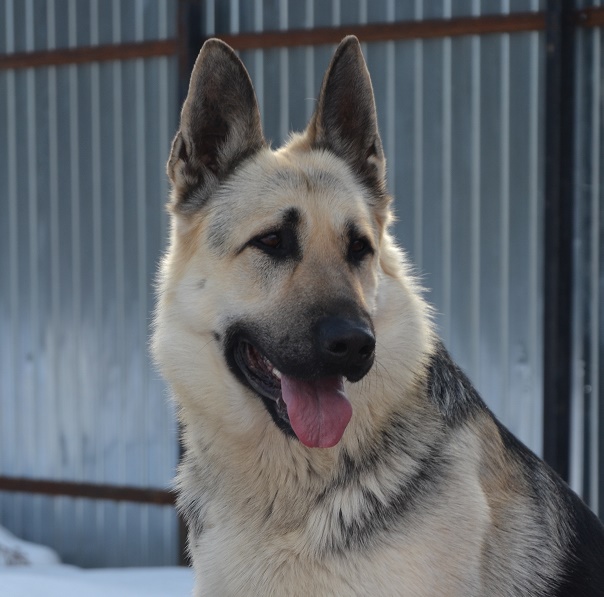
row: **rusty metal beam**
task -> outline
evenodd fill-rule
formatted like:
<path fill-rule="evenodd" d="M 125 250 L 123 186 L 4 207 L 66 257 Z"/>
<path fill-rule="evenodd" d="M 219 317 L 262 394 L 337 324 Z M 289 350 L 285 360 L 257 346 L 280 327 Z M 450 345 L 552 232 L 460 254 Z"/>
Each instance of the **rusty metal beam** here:
<path fill-rule="evenodd" d="M 34 479 L 15 477 L 0 476 L 0 491 L 41 494 L 52 496 L 66 496 L 76 498 L 98 499 L 116 501 L 126 501 L 159 505 L 175 505 L 175 494 L 167 490 L 142 488 L 125 486 Z"/>
<path fill-rule="evenodd" d="M 345 36 L 351 34 L 357 36 L 361 42 L 372 42 L 450 37 L 545 30 L 545 14 L 533 12 L 498 15 L 488 15 L 477 17 L 461 17 L 450 19 L 431 19 L 419 21 L 404 21 L 389 23 L 276 31 L 270 31 L 255 33 L 241 33 L 233 35 L 215 35 L 237 50 L 261 49 L 330 44 L 338 43 Z"/>
<path fill-rule="evenodd" d="M 5 54 L 0 55 L 0 70 L 57 66 L 119 60 L 125 60 L 176 55 L 178 48 L 178 41 L 174 39 L 167 39 L 136 43 L 116 44 L 93 46 L 88 46 L 42 51 Z"/>
<path fill-rule="evenodd" d="M 245 50 L 313 46 L 338 43 L 345 35 L 354 34 L 363 42 L 370 42 L 423 39 L 495 34 L 545 30 L 546 16 L 544 12 L 532 12 L 445 19 L 434 19 L 335 27 L 242 33 L 232 35 L 216 33 L 218 37 L 237 50 Z M 165 56 L 177 56 L 183 45 L 177 38 L 136 43 L 102 45 L 0 55 L 0 70 L 30 68 Z M 575 12 L 575 23 L 583 28 L 604 27 L 604 7 L 593 7 Z"/>

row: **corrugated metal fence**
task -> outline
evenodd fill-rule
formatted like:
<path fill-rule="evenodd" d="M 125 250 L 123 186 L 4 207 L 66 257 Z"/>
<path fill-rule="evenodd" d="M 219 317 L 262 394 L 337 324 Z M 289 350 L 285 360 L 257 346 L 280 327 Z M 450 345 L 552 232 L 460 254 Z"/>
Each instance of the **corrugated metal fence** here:
<path fill-rule="evenodd" d="M 163 208 L 167 194 L 165 163 L 178 115 L 176 65 L 174 56 L 0 70 L 0 314 L 0 468 L 2 475 L 147 487 L 169 487 L 178 456 L 177 426 L 163 386 L 148 360 L 147 342 L 156 265 L 167 227 Z M 0 522 L 21 536 L 56 547 L 66 561 L 84 565 L 136 565 L 178 561 L 177 523 L 172 508 L 16 494 L 0 494 Z M 12 54 L 174 38 L 176 21 L 174 2 L 69 1 L 3 0 L 0 4 L 0 51 Z"/>
<path fill-rule="evenodd" d="M 572 410 L 571 485 L 580 492 L 592 507 L 604 518 L 604 184 L 604 53 L 603 32 L 601 28 L 579 29 L 577 33 L 576 78 L 576 135 L 575 163 L 576 167 L 575 186 L 575 256 L 573 332 L 574 376 Z M 581 5 L 602 7 L 601 0 Z"/>
<path fill-rule="evenodd" d="M 544 0 L 401 2 L 393 0 L 204 0 L 179 3 L 196 9 L 196 23 L 180 22 L 203 37 L 219 34 L 239 48 L 256 86 L 267 137 L 279 144 L 292 129 L 301 129 L 309 118 L 337 34 L 359 27 L 372 41 L 363 45 L 375 89 L 392 193 L 396 196 L 397 236 L 414 260 L 439 314 L 438 324 L 447 344 L 499 417 L 536 452 L 543 453 L 543 374 L 544 32 Z M 110 51 L 88 63 L 0 70 L 0 304 L 0 475 L 166 488 L 173 474 L 178 448 L 174 420 L 160 381 L 149 365 L 146 348 L 155 265 L 162 247 L 166 223 L 162 206 L 167 194 L 164 164 L 177 119 L 178 65 L 174 56 L 108 60 Z M 578 36 L 578 201 L 573 429 L 572 482 L 597 505 L 603 458 L 597 431 L 602 420 L 604 319 L 602 315 L 603 247 L 600 170 L 602 118 L 600 29 L 585 29 Z M 87 565 L 167 564 L 177 559 L 177 522 L 170 508 L 0 493 L 0 522 L 23 536 L 57 546 L 67 561 Z M 140 56 L 142 43 L 174 39 L 177 26 L 176 3 L 168 1 L 0 0 L 0 51 L 8 53 L 129 43 Z M 425 27 L 389 35 L 384 25 L 371 30 L 371 24 L 424 23 Z M 290 31 L 307 29 L 302 44 L 294 48 Z M 145 46 L 147 54 L 175 52 L 166 46 Z M 466 27 L 462 36 L 450 24 Z"/>

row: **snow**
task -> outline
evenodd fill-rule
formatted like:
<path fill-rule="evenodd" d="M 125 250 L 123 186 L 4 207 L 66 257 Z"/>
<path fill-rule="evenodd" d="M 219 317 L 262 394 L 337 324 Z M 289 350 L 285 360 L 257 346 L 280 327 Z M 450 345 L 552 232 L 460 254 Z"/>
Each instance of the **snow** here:
<path fill-rule="evenodd" d="M 57 554 L 49 548 L 20 540 L 0 526 L 0 597 L 105 597 L 109 595 L 117 597 L 185 597 L 191 595 L 193 586 L 193 574 L 190 569 L 183 567 L 98 569 L 82 569 L 72 566 L 61 564 Z"/>
<path fill-rule="evenodd" d="M 60 560 L 57 554 L 50 548 L 21 540 L 7 530 L 0 526 L 0 571 L 6 566 L 22 566 L 59 564 Z"/>
<path fill-rule="evenodd" d="M 122 597 L 186 597 L 192 595 L 193 575 L 190 569 L 182 567 L 83 570 L 65 565 L 50 566 L 14 567 L 0 569 L 0 596 L 5 597 L 105 597 L 109 596 Z"/>

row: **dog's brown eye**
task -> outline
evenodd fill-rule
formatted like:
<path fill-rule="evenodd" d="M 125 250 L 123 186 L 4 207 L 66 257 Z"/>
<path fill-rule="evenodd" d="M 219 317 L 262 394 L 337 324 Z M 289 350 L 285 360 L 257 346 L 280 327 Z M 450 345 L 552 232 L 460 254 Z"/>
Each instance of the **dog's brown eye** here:
<path fill-rule="evenodd" d="M 259 243 L 267 247 L 272 249 L 276 249 L 280 247 L 281 243 L 281 238 L 279 234 L 275 233 L 271 233 L 258 239 L 258 243 Z"/>
<path fill-rule="evenodd" d="M 284 228 L 276 231 L 262 234 L 250 240 L 249 245 L 258 249 L 270 257 L 277 259 L 286 259 L 292 257 L 298 258 L 300 252 L 296 237 L 294 232 L 288 228 Z"/>
<path fill-rule="evenodd" d="M 359 253 L 364 251 L 367 247 L 367 243 L 362 239 L 357 239 L 353 241 L 352 240 L 350 247 L 350 251 L 353 253 Z"/>
<path fill-rule="evenodd" d="M 348 248 L 348 258 L 351 263 L 360 264 L 368 254 L 373 253 L 372 247 L 369 241 L 364 237 L 356 238 L 353 237 L 350 241 Z"/>

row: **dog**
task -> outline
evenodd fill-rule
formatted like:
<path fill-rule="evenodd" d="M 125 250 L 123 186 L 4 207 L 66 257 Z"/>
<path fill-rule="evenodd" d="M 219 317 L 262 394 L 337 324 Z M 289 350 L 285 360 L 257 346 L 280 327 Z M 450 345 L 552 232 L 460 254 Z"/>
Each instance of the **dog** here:
<path fill-rule="evenodd" d="M 314 114 L 304 132 L 292 135 L 283 147 L 272 151 L 263 135 L 255 93 L 247 71 L 231 47 L 216 39 L 205 42 L 196 61 L 167 168 L 172 183 L 170 244 L 160 268 L 152 351 L 178 405 L 185 453 L 177 476 L 178 506 L 188 525 L 188 548 L 196 576 L 196 596 L 305 596 L 604 596 L 604 528 L 596 517 L 549 467 L 512 436 L 494 417 L 436 335 L 429 308 L 406 257 L 389 232 L 392 216 L 372 86 L 357 38 L 350 36 L 341 41 L 325 74 Z"/>

